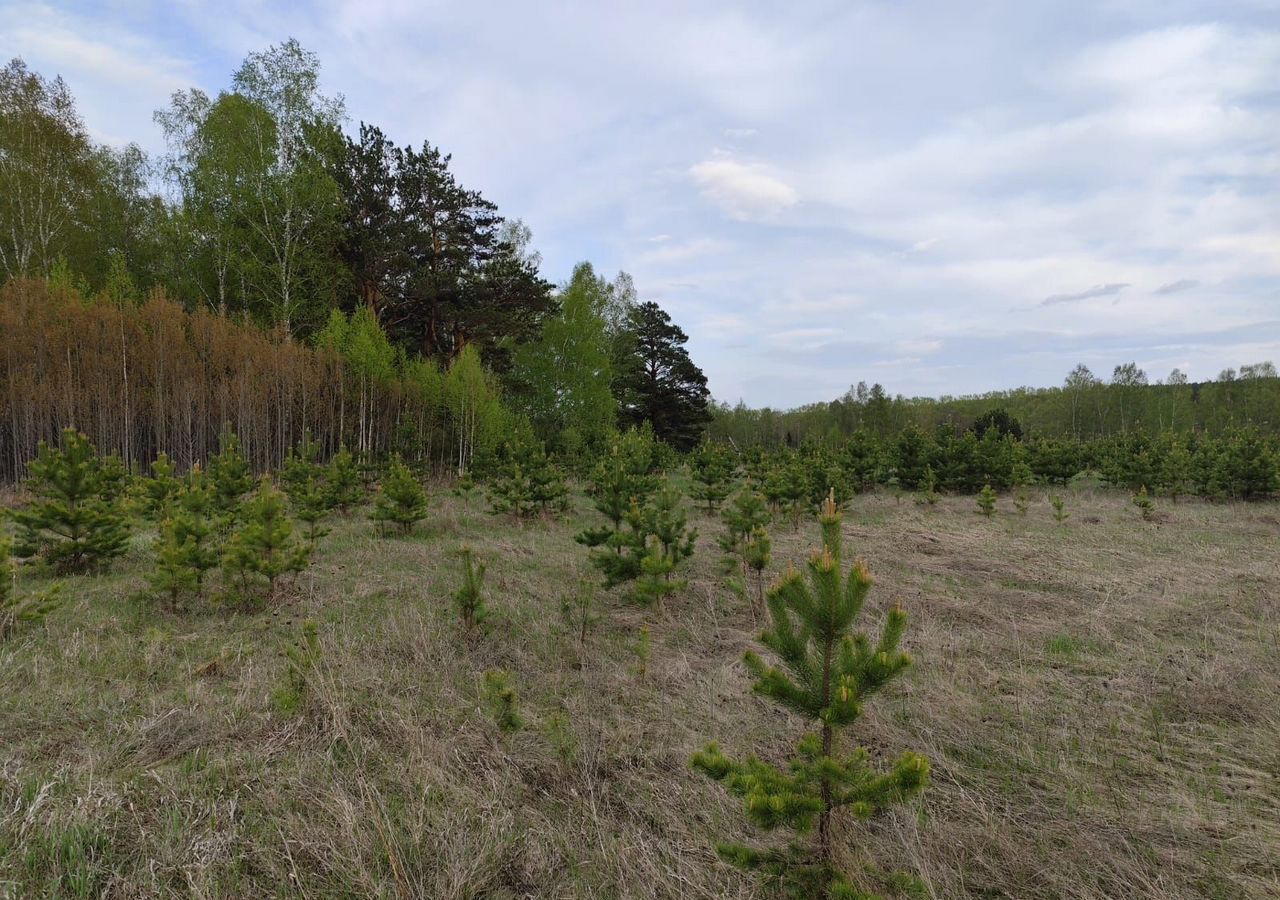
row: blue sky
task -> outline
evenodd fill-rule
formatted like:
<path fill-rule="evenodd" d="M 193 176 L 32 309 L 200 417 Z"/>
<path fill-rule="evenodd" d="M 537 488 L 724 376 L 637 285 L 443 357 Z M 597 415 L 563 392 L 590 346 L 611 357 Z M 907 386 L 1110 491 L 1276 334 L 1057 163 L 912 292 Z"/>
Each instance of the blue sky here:
<path fill-rule="evenodd" d="M 0 2 L 0 54 L 67 78 L 91 130 L 100 140 L 163 149 L 151 115 L 176 88 L 222 89 L 244 54 L 292 36 L 321 55 L 326 92 L 344 94 L 351 129 L 362 119 L 379 125 L 401 143 L 429 140 L 452 153 L 459 177 L 531 227 L 549 278 L 561 281 L 582 258 L 608 274 L 623 268 L 684 327 L 717 399 L 780 406 L 830 399 L 864 378 L 905 394 L 951 394 L 1058 382 L 1079 361 L 1101 374 L 1133 359 L 1155 379 L 1179 366 L 1201 380 L 1228 366 L 1280 358 L 1280 2 L 1116 2 L 652 2 L 247 2 Z"/>

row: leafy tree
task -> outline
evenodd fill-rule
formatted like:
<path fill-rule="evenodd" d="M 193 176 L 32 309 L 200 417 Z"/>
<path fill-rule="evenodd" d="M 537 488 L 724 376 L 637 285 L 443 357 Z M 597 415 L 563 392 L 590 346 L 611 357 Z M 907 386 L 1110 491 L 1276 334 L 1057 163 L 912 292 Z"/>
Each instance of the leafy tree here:
<path fill-rule="evenodd" d="M 899 649 L 907 617 L 897 605 L 889 611 L 877 641 L 854 628 L 873 581 L 860 560 L 843 576 L 841 516 L 833 500 L 828 500 L 820 513 L 823 549 L 809 558 L 807 580 L 794 569 L 769 593 L 768 602 L 773 626 L 762 634 L 761 641 L 780 661 L 776 666 L 749 651 L 744 659 L 756 679 L 753 690 L 808 720 L 816 729 L 805 734 L 785 769 L 752 757 L 742 762 L 729 759 L 714 742 L 693 757 L 692 765 L 744 799 L 746 814 L 764 829 L 786 828 L 796 832 L 796 839 L 785 849 L 760 849 L 732 843 L 721 843 L 717 849 L 726 862 L 769 876 L 793 897 L 864 898 L 838 866 L 832 831 L 835 816 L 844 809 L 860 820 L 918 794 L 927 784 L 929 767 L 923 756 L 906 751 L 886 773 L 877 770 L 867 750 L 841 751 L 841 736 L 861 717 L 865 701 L 909 666 L 911 658 Z"/>
<path fill-rule="evenodd" d="M 113 477 L 88 437 L 68 427 L 63 433 L 61 447 L 54 449 L 41 441 L 37 458 L 30 463 L 28 489 L 36 498 L 25 507 L 14 512 L 13 517 L 19 529 L 18 554 L 24 557 L 39 555 L 58 571 L 80 572 L 99 567 L 128 550 L 130 528 L 118 501 L 118 487 L 112 483 Z"/>
<path fill-rule="evenodd" d="M 544 319 L 539 338 L 518 349 L 515 359 L 515 378 L 521 386 L 524 403 L 537 435 L 547 443 L 562 442 L 565 435 L 575 435 L 590 453 L 603 448 L 614 426 L 617 405 L 610 388 L 613 372 L 607 328 L 604 316 L 610 292 L 608 283 L 596 275 L 589 263 L 580 263 L 559 295 L 559 312 Z"/>
<path fill-rule="evenodd" d="M 708 407 L 709 392 L 704 374 L 692 361 L 684 345 L 689 338 L 655 302 L 644 302 L 633 306 L 629 324 L 631 339 L 629 352 L 618 364 L 614 390 L 620 401 L 620 420 L 628 424 L 650 422 L 657 437 L 679 450 L 687 450 L 696 445 L 710 418 Z"/>
<path fill-rule="evenodd" d="M 379 533 L 385 533 L 385 528 L 391 524 L 397 525 L 403 533 L 408 534 L 415 524 L 426 516 L 427 502 L 425 491 L 409 469 L 399 458 L 394 458 L 391 463 L 385 476 L 378 487 L 370 517 L 377 524 Z"/>
<path fill-rule="evenodd" d="M 241 525 L 228 539 L 223 558 L 223 569 L 228 579 L 238 587 L 242 598 L 248 599 L 266 596 L 267 600 L 274 599 L 282 576 L 300 573 L 308 565 L 309 549 L 294 535 L 294 527 L 286 515 L 284 494 L 272 485 L 269 477 L 263 476 L 255 493 L 246 504 Z"/>
<path fill-rule="evenodd" d="M 972 429 L 978 438 L 982 439 L 988 431 L 994 430 L 1000 437 L 1011 437 L 1017 440 L 1021 440 L 1023 436 L 1023 430 L 1021 424 L 1003 408 L 996 408 L 988 411 L 976 419 L 972 425 Z"/>

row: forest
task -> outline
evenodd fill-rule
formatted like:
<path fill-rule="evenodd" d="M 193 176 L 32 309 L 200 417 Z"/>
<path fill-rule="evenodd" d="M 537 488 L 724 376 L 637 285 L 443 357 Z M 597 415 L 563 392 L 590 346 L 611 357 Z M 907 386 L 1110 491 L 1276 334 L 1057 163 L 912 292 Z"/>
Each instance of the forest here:
<path fill-rule="evenodd" d="M 907 398 L 861 382 L 840 398 L 785 411 L 715 402 L 681 327 L 622 272 L 609 279 L 584 260 L 562 284 L 545 280 L 530 229 L 454 178 L 445 149 L 396 145 L 374 124 L 351 126 L 342 98 L 321 94 L 319 57 L 292 40 L 248 55 L 219 94 L 181 90 L 156 115 L 169 151 L 160 158 L 91 141 L 68 85 L 15 59 L 0 71 L 0 740 L 0 897 L 536 897 L 937 898 L 1269 897 L 1280 887 L 1275 645 L 1280 638 L 1280 378 L 1271 362 L 1247 363 L 1198 384 L 1178 370 L 1154 382 L 1132 361 L 1103 378 L 1078 365 L 1061 385 L 961 397 Z"/>

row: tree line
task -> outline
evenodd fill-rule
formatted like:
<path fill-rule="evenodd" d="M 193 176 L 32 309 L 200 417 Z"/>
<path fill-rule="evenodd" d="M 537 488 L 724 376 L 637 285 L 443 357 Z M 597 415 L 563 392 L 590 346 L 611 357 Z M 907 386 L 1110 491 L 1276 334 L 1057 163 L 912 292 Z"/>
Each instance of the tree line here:
<path fill-rule="evenodd" d="M 706 379 L 685 350 L 686 335 L 656 303 L 643 301 L 625 272 L 607 280 L 585 262 L 558 288 L 543 278 L 528 227 L 503 217 L 481 193 L 457 182 L 447 153 L 432 145 L 398 146 L 371 123 L 346 134 L 344 102 L 319 91 L 319 59 L 293 40 L 248 55 L 223 92 L 178 91 L 157 115 L 169 152 L 150 159 L 134 145 L 118 150 L 93 143 L 62 78 L 47 79 L 16 58 L 0 71 L 0 298 L 5 379 L 0 404 L 0 480 L 19 478 L 41 440 L 55 444 L 64 426 L 74 426 L 135 469 L 164 451 L 182 467 L 209 457 L 226 422 L 244 436 L 258 471 L 276 467 L 305 430 L 330 454 L 343 445 L 363 454 L 390 453 L 463 471 L 485 443 L 519 419 L 555 453 L 603 448 L 615 428 L 647 422 L 672 447 L 693 447 L 709 418 Z"/>
<path fill-rule="evenodd" d="M 930 434 L 942 428 L 956 434 L 972 429 L 975 422 L 994 409 L 1002 409 L 1030 434 L 1084 441 L 1140 432 L 1189 434 L 1195 432 L 1221 435 L 1242 428 L 1255 428 L 1270 435 L 1280 431 L 1280 377 L 1271 361 L 1225 369 L 1214 381 L 1192 382 L 1178 369 L 1152 383 L 1147 374 L 1133 362 L 1116 366 L 1109 381 L 1098 377 L 1084 364 L 1076 366 L 1058 387 L 1017 389 L 957 397 L 926 398 L 891 395 L 879 384 L 860 383 L 835 400 L 787 410 L 716 404 L 709 433 L 739 446 L 798 446 L 809 441 L 836 445 L 859 431 L 868 431 L 881 438 L 892 437 L 910 425 Z"/>

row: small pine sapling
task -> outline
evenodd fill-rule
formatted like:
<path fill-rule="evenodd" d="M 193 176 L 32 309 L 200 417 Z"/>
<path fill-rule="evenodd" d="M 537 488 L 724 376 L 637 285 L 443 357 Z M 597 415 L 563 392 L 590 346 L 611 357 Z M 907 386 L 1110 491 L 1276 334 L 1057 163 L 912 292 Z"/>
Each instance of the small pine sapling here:
<path fill-rule="evenodd" d="M 282 576 L 299 574 L 306 568 L 309 558 L 308 548 L 295 536 L 293 524 L 286 515 L 284 495 L 264 475 L 257 491 L 244 506 L 242 523 L 227 541 L 223 559 L 223 569 L 229 581 L 239 587 L 241 599 L 275 599 Z"/>
<path fill-rule="evenodd" d="M 0 644 L 14 635 L 22 628 L 38 626 L 48 615 L 62 604 L 61 584 L 57 584 L 45 591 L 35 595 L 25 597 L 19 594 L 17 586 L 17 567 L 12 556 L 12 543 L 7 536 L 0 534 Z"/>
<path fill-rule="evenodd" d="M 1141 516 L 1144 521 L 1152 521 L 1155 511 L 1155 506 L 1148 493 L 1146 486 L 1142 485 L 1137 493 L 1133 495 L 1132 500 L 1133 505 L 1139 510 Z"/>
<path fill-rule="evenodd" d="M 744 547 L 744 555 L 748 568 L 753 572 L 756 591 L 753 603 L 753 615 L 761 615 L 765 612 L 764 593 L 764 574 L 771 560 L 771 540 L 764 526 L 756 526 L 749 535 Z"/>
<path fill-rule="evenodd" d="M 567 489 L 562 471 L 547 456 L 543 447 L 530 436 L 517 442 L 511 449 L 511 456 L 499 468 L 490 486 L 490 499 L 494 513 L 510 512 L 520 520 L 564 509 L 566 505 Z"/>
<path fill-rule="evenodd" d="M 524 723 L 519 708 L 519 696 L 513 685 L 510 673 L 499 669 L 487 669 L 483 677 L 483 691 L 485 704 L 494 723 L 501 733 L 509 734 L 522 730 Z"/>
<path fill-rule="evenodd" d="M 153 567 L 146 579 L 157 596 L 163 599 L 169 610 L 176 610 L 181 596 L 188 592 L 194 592 L 197 587 L 197 571 L 190 565 L 195 546 L 190 536 L 180 536 L 174 520 L 170 517 L 161 524 L 159 539 L 156 544 Z"/>
<path fill-rule="evenodd" d="M 977 500 L 978 511 L 985 517 L 989 518 L 994 514 L 996 506 L 996 494 L 989 483 L 984 485 L 978 495 Z"/>
<path fill-rule="evenodd" d="M 595 509 L 607 518 L 609 525 L 582 531 L 574 538 L 578 543 L 594 548 L 608 544 L 617 549 L 620 543 L 618 537 L 633 505 L 643 506 L 656 488 L 656 480 L 648 471 L 651 453 L 641 451 L 638 441 L 633 438 L 614 444 L 610 453 L 595 466 L 591 479 L 590 495 Z"/>
<path fill-rule="evenodd" d="M 1021 516 L 1025 516 L 1029 508 L 1030 503 L 1028 493 L 1025 486 L 1019 484 L 1014 497 L 1014 503 L 1017 514 Z"/>
<path fill-rule="evenodd" d="M 314 676 L 322 657 L 322 649 L 319 641 L 317 624 L 313 619 L 302 622 L 298 641 L 285 648 L 286 666 L 284 683 L 273 695 L 274 704 L 279 711 L 286 714 L 294 714 L 305 708 L 313 692 L 312 687 Z"/>
<path fill-rule="evenodd" d="M 451 492 L 455 496 L 460 497 L 464 503 L 464 509 L 469 509 L 470 503 L 476 492 L 477 486 L 470 470 L 466 470 L 457 479 Z"/>
<path fill-rule="evenodd" d="M 800 516 L 807 496 L 807 482 L 803 468 L 797 460 L 790 460 L 773 468 L 764 479 L 763 492 L 773 508 L 789 516 L 794 530 L 798 529 Z"/>
<path fill-rule="evenodd" d="M 485 564 L 475 561 L 473 549 L 465 545 L 458 551 L 462 561 L 462 584 L 454 595 L 455 604 L 464 628 L 469 634 L 483 629 L 490 613 L 483 596 L 483 582 L 486 569 Z"/>
<path fill-rule="evenodd" d="M 926 504 L 930 506 L 936 505 L 939 498 L 939 494 L 937 490 L 937 477 L 931 465 L 926 465 L 921 484 L 921 500 Z"/>
<path fill-rule="evenodd" d="M 787 828 L 797 835 L 789 847 L 765 850 L 728 842 L 718 845 L 720 857 L 741 868 L 756 871 L 778 883 L 790 897 L 864 898 L 838 866 L 833 830 L 836 817 L 843 809 L 859 820 L 913 797 L 926 786 L 929 766 L 924 756 L 904 752 L 887 772 L 876 767 L 868 750 L 841 751 L 842 736 L 862 715 L 864 703 L 887 683 L 902 673 L 912 660 L 898 648 L 907 623 L 905 615 L 897 605 L 890 609 L 877 640 L 854 628 L 873 582 L 863 562 L 856 562 L 845 577 L 841 563 L 841 517 L 833 501 L 827 501 L 820 515 L 823 549 L 810 555 L 807 580 L 793 569 L 769 592 L 768 602 L 772 625 L 760 639 L 780 662 L 776 667 L 750 651 L 744 660 L 756 679 L 753 690 L 804 717 L 814 728 L 803 736 L 786 767 L 777 767 L 753 756 L 743 761 L 731 760 L 713 743 L 692 757 L 692 765 L 744 800 L 747 816 L 762 829 Z"/>
<path fill-rule="evenodd" d="M 290 449 L 279 472 L 280 487 L 292 501 L 296 493 L 306 489 L 310 483 L 323 476 L 323 468 L 318 461 L 320 450 L 319 444 L 312 440 L 309 431 L 305 431 L 297 446 Z"/>
<path fill-rule="evenodd" d="M 406 465 L 397 457 L 392 462 L 378 487 L 370 517 L 376 523 L 380 535 L 385 535 L 388 525 L 396 524 L 402 533 L 408 534 L 416 523 L 426 517 L 427 501 L 425 491 Z"/>
<path fill-rule="evenodd" d="M 1054 518 L 1060 525 L 1070 517 L 1070 513 L 1065 511 L 1065 504 L 1062 495 L 1053 495 L 1050 499 Z"/>
<path fill-rule="evenodd" d="M 151 477 L 140 480 L 142 493 L 141 502 L 144 514 L 155 520 L 161 521 L 167 516 L 172 502 L 182 487 L 182 481 L 174 475 L 174 466 L 167 454 L 161 451 L 151 466 L 152 472 Z"/>
<path fill-rule="evenodd" d="M 195 575 L 195 592 L 198 597 L 203 595 L 205 574 L 218 565 L 221 557 L 221 550 L 216 542 L 218 532 L 214 518 L 216 514 L 214 493 L 198 463 L 193 466 L 175 500 L 175 509 L 171 519 L 175 537 L 178 542 L 188 544 L 186 562 Z"/>
<path fill-rule="evenodd" d="M 352 454 L 343 446 L 331 459 L 326 469 L 325 481 L 329 494 L 328 501 L 331 507 L 338 510 L 343 516 L 349 515 L 352 508 L 363 502 L 365 495 L 362 477 Z"/>
<path fill-rule="evenodd" d="M 544 732 L 548 743 L 555 753 L 562 767 L 567 769 L 573 764 L 579 754 L 579 743 L 568 714 L 563 711 L 556 711 L 549 716 L 544 725 Z"/>
<path fill-rule="evenodd" d="M 209 459 L 208 480 L 213 489 L 215 505 L 220 514 L 233 518 L 237 516 L 243 497 L 254 489 L 254 479 L 248 463 L 241 454 L 239 439 L 228 423 L 221 432 L 219 453 Z"/>
<path fill-rule="evenodd" d="M 646 680 L 652 649 L 650 628 L 647 624 L 643 624 L 640 628 L 633 650 L 636 660 L 634 671 L 636 678 L 641 681 Z"/>
<path fill-rule="evenodd" d="M 582 578 L 575 592 L 561 598 L 561 615 L 564 625 L 565 633 L 574 635 L 579 651 L 584 647 L 591 628 L 595 625 L 599 618 L 595 610 L 595 585 Z"/>
<path fill-rule="evenodd" d="M 690 491 L 690 496 L 695 500 L 706 504 L 706 512 L 711 515 L 729 494 L 735 467 L 735 462 L 729 450 L 723 446 L 706 440 L 690 455 L 689 462 L 693 482 Z"/>
<path fill-rule="evenodd" d="M 65 429 L 59 449 L 40 443 L 37 458 L 30 462 L 28 488 L 35 498 L 28 505 L 11 514 L 19 529 L 16 553 L 23 557 L 40 556 L 58 572 L 81 572 L 101 568 L 112 559 L 124 554 L 128 547 L 130 536 L 127 519 L 119 501 L 119 491 L 93 445 L 86 436 L 73 429 Z"/>
<path fill-rule="evenodd" d="M 737 559 L 744 572 L 748 568 L 745 553 L 745 545 L 754 529 L 768 524 L 770 518 L 765 499 L 761 494 L 749 488 L 745 488 L 734 495 L 731 501 L 721 512 L 721 518 L 726 530 L 719 540 L 719 544 L 724 551 Z"/>

